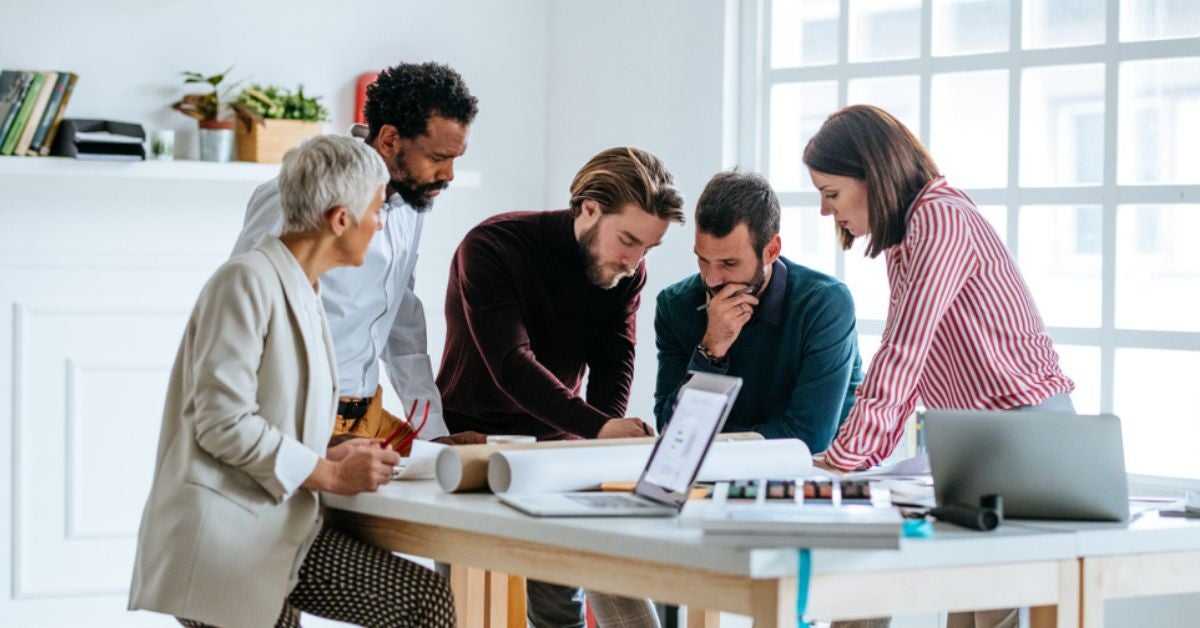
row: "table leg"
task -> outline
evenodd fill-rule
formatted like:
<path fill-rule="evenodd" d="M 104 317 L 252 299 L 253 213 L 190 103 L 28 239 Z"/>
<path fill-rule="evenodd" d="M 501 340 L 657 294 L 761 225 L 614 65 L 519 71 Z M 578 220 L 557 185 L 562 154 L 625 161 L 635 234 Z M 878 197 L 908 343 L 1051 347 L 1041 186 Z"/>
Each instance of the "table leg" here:
<path fill-rule="evenodd" d="M 1082 590 L 1080 579 L 1084 561 L 1071 559 L 1059 561 L 1058 596 L 1058 605 L 1030 607 L 1030 620 L 1031 628 L 1074 628 L 1080 625 L 1081 621 L 1080 611 L 1082 603 L 1086 601 L 1086 596 Z"/>
<path fill-rule="evenodd" d="M 528 625 L 526 609 L 526 580 L 523 576 L 508 575 L 508 603 L 507 608 L 508 628 L 524 628 Z"/>
<path fill-rule="evenodd" d="M 797 581 L 795 577 L 755 581 L 752 586 L 753 628 L 792 628 L 797 624 L 796 611 Z"/>
<path fill-rule="evenodd" d="M 508 608 L 509 596 L 508 592 L 509 578 L 507 574 L 493 571 L 485 571 L 485 591 L 484 612 L 486 619 L 485 628 L 508 628 Z"/>
<path fill-rule="evenodd" d="M 686 628 L 719 628 L 720 624 L 720 612 L 698 608 L 688 607 L 686 610 Z"/>
<path fill-rule="evenodd" d="M 1084 558 L 1082 562 L 1082 598 L 1080 624 L 1081 628 L 1102 628 L 1104 624 L 1104 611 L 1106 594 L 1105 583 L 1106 574 L 1103 568 L 1103 560 L 1097 560 Z"/>
<path fill-rule="evenodd" d="M 486 574 L 484 570 L 457 564 L 451 565 L 450 585 L 454 594 L 457 623 L 460 628 L 486 628 L 487 615 L 486 610 Z"/>

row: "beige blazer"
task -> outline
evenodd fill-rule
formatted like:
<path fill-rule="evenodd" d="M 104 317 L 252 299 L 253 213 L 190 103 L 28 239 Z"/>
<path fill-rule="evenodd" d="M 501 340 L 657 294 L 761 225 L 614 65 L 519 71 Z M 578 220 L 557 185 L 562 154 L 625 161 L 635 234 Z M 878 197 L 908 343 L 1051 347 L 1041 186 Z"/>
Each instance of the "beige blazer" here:
<path fill-rule="evenodd" d="M 254 250 L 230 260 L 219 268 L 203 289 L 187 325 L 170 378 L 151 492 L 141 522 L 129 604 L 130 609 L 148 609 L 227 628 L 273 626 L 288 594 L 293 589 L 301 562 L 321 526 L 318 494 L 301 488 L 286 496 L 285 477 L 293 477 L 298 464 L 313 466 L 326 449 L 336 411 L 336 377 L 332 345 L 322 314 L 319 337 L 306 337 L 304 299 L 315 298 L 293 257 L 277 238 L 268 237 Z M 281 475 L 282 468 L 293 469 L 292 476 Z"/>

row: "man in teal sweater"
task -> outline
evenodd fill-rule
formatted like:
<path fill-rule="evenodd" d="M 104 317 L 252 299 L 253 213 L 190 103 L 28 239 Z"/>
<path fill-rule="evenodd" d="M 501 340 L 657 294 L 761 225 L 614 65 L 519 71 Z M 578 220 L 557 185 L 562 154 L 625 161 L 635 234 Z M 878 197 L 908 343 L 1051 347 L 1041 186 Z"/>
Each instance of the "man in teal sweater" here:
<path fill-rule="evenodd" d="M 659 362 L 654 412 L 661 432 L 688 370 L 741 376 L 744 385 L 723 431 L 755 431 L 767 438 L 800 438 L 815 453 L 826 450 L 853 404 L 855 390 L 862 380 L 853 300 L 846 286 L 836 279 L 781 258 L 780 205 L 768 182 L 758 174 L 733 171 L 717 174 L 707 185 L 696 206 L 695 250 L 700 272 L 668 287 L 658 295 L 655 325 Z"/>

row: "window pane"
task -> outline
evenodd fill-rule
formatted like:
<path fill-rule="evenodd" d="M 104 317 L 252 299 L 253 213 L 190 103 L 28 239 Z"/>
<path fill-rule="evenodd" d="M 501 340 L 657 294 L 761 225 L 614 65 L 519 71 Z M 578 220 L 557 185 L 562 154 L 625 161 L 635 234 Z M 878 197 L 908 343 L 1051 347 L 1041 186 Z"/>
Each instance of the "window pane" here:
<path fill-rule="evenodd" d="M 921 0 L 849 0 L 849 57 L 851 61 L 869 61 L 918 57 L 920 53 L 920 26 Z"/>
<path fill-rule="evenodd" d="M 884 109 L 901 121 L 916 136 L 920 137 L 920 79 L 917 75 L 888 77 L 850 80 L 848 84 L 848 104 L 870 104 Z"/>
<path fill-rule="evenodd" d="M 877 335 L 872 335 L 860 334 L 858 337 L 858 343 L 859 351 L 863 361 L 862 367 L 864 375 L 869 369 L 870 363 L 877 352 L 881 341 L 881 336 Z"/>
<path fill-rule="evenodd" d="M 1023 46 L 1027 48 L 1038 48 L 1100 44 L 1105 41 L 1105 26 L 1106 4 L 1105 0 L 1025 0 L 1022 14 L 1023 26 Z"/>
<path fill-rule="evenodd" d="M 1007 234 L 1007 206 L 1001 206 L 991 205 L 989 206 L 978 206 L 979 211 L 995 230 L 1001 241 L 1008 245 Z"/>
<path fill-rule="evenodd" d="M 835 231 L 835 223 L 829 218 L 821 216 L 818 207 L 783 207 L 781 211 L 781 239 L 783 256 L 796 263 L 832 276 L 835 272 L 837 242 Z"/>
<path fill-rule="evenodd" d="M 777 84 L 772 87 L 770 109 L 769 178 L 777 191 L 793 191 L 813 188 L 802 159 L 803 150 L 807 142 L 829 115 L 835 111 L 837 102 L 837 85 L 835 81 Z"/>
<path fill-rule="evenodd" d="M 1045 323 L 1050 326 L 1098 327 L 1100 323 L 1101 291 L 1101 226 L 1102 214 L 1100 206 L 1024 206 L 1019 216 L 1019 266 Z"/>
<path fill-rule="evenodd" d="M 1200 248 L 1195 245 L 1195 234 L 1200 233 L 1200 205 L 1147 205 L 1143 206 L 1119 206 L 1117 211 L 1116 298 L 1115 320 L 1117 328 L 1183 331 L 1200 331 L 1200 316 L 1196 307 L 1200 294 Z"/>
<path fill-rule="evenodd" d="M 837 61 L 839 4 L 838 0 L 773 0 L 771 7 L 771 67 L 778 68 L 830 64 Z"/>
<path fill-rule="evenodd" d="M 1003 188 L 1007 183 L 1008 74 L 1006 70 L 936 74 L 932 78 L 931 128 L 932 156 L 952 186 L 964 188 L 981 187 Z"/>
<path fill-rule="evenodd" d="M 1099 347 L 1064 345 L 1056 343 L 1054 347 L 1060 357 L 1060 365 L 1064 373 L 1075 382 L 1077 388 L 1070 396 L 1077 412 L 1083 414 L 1096 414 L 1100 412 L 1100 399 L 1101 395 L 1100 378 L 1101 353 Z"/>
<path fill-rule="evenodd" d="M 1196 456 L 1196 444 L 1200 437 L 1200 405 L 1180 402 L 1181 397 L 1169 391 L 1187 391 L 1195 389 L 1195 374 L 1200 371 L 1200 353 L 1195 352 L 1118 348 L 1115 353 L 1114 411 L 1121 417 L 1127 470 L 1131 473 L 1200 478 L 1200 456 Z"/>
<path fill-rule="evenodd" d="M 1127 62 L 1120 66 L 1118 177 L 1120 184 L 1154 183 L 1200 184 L 1200 133 L 1200 57 Z"/>
<path fill-rule="evenodd" d="M 1010 0 L 932 0 L 932 38 L 933 54 L 937 56 L 1002 51 L 1009 50 Z"/>
<path fill-rule="evenodd" d="M 1090 64 L 1025 69 L 1022 76 L 1021 137 L 1021 184 L 1033 186 L 1100 184 L 1103 175 L 1104 135 L 1104 64 Z"/>
<path fill-rule="evenodd" d="M 1194 0 L 1121 0 L 1120 41 L 1129 41 L 1178 38 L 1200 35 L 1200 4 Z"/>
<path fill-rule="evenodd" d="M 870 238 L 860 237 L 855 242 L 852 248 L 845 252 L 845 282 L 853 295 L 857 317 L 861 319 L 883 320 L 886 318 L 890 294 L 886 271 L 886 261 L 882 254 L 872 260 L 863 255 Z"/>

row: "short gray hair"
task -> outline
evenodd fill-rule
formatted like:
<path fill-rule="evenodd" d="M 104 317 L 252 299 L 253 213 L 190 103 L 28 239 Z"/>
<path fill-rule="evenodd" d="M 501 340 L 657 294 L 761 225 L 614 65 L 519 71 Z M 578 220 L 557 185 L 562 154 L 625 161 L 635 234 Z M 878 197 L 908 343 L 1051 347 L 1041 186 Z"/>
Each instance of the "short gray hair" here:
<path fill-rule="evenodd" d="M 382 158 L 373 148 L 358 140 L 344 136 L 328 134 L 315 136 L 284 154 L 278 185 L 283 213 L 282 234 L 320 229 L 327 211 L 344 205 L 356 221 L 361 219 L 380 187 L 391 179 Z"/>

